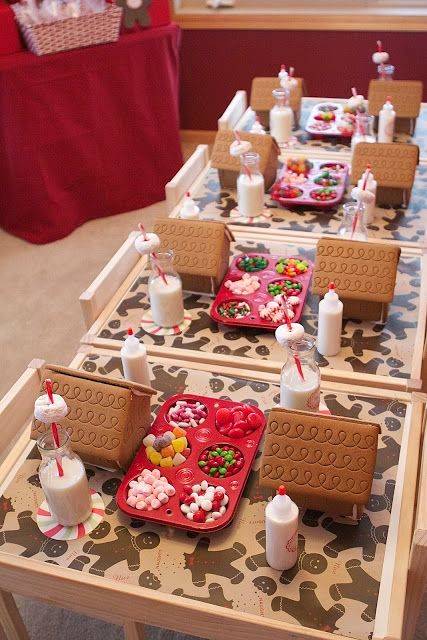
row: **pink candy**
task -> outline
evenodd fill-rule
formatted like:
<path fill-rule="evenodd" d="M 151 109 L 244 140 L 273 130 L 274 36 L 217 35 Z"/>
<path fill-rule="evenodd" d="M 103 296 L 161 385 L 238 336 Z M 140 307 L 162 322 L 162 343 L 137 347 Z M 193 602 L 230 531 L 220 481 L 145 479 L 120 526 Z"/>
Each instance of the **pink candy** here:
<path fill-rule="evenodd" d="M 199 402 L 187 402 L 186 400 L 176 401 L 175 406 L 171 407 L 167 413 L 170 425 L 174 428 L 179 427 L 185 429 L 189 427 L 195 427 L 203 423 L 207 416 L 206 406 Z"/>
<path fill-rule="evenodd" d="M 225 287 L 229 289 L 232 293 L 240 295 L 249 295 L 257 291 L 260 287 L 260 281 L 258 277 L 249 273 L 245 273 L 240 280 L 235 281 L 227 280 L 224 284 Z"/>
<path fill-rule="evenodd" d="M 167 504 L 171 496 L 175 495 L 175 488 L 170 484 L 165 476 L 161 476 L 160 470 L 156 469 L 151 471 L 144 469 L 141 474 L 136 480 L 132 480 L 129 484 L 127 502 L 128 505 L 138 510 L 151 510 L 159 509 L 162 505 Z"/>

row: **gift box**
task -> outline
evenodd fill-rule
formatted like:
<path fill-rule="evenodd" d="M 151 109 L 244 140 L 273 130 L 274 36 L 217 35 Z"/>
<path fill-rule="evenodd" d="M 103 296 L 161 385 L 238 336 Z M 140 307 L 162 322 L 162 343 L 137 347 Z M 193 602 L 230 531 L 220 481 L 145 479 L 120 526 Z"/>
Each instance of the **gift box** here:
<path fill-rule="evenodd" d="M 22 47 L 17 24 L 15 20 L 14 14 L 11 8 L 4 0 L 0 0 L 0 56 L 13 54 L 22 50 Z"/>
<path fill-rule="evenodd" d="M 53 365 L 45 365 L 42 376 L 43 381 L 47 378 L 51 378 L 53 392 L 63 397 L 69 409 L 66 417 L 61 420 L 60 425 L 69 434 L 73 450 L 87 463 L 111 469 L 116 468 L 126 470 L 133 459 L 150 427 L 150 410 L 151 396 L 157 392 L 150 387 L 123 380 L 108 378 Z M 51 426 L 34 419 L 31 435 L 32 439 L 37 439 Z M 45 393 L 42 385 L 40 393 Z"/>

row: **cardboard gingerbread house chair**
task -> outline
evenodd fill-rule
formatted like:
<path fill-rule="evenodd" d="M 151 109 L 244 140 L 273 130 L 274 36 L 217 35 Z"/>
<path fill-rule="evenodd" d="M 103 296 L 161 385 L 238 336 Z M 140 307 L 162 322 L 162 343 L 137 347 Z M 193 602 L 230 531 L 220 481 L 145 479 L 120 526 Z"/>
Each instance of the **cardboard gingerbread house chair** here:
<path fill-rule="evenodd" d="M 184 290 L 197 293 L 216 294 L 228 269 L 230 253 L 230 244 L 234 239 L 233 235 L 226 224 L 219 222 L 189 220 L 174 218 L 159 219 L 154 226 L 154 231 L 159 237 L 161 241 L 161 251 L 170 250 L 174 252 L 175 260 L 174 265 L 182 280 Z"/>
<path fill-rule="evenodd" d="M 150 428 L 150 410 L 151 396 L 157 392 L 150 387 L 124 380 L 106 377 L 53 365 L 44 365 L 42 380 L 51 379 L 53 392 L 62 396 L 70 410 L 60 424 L 70 437 L 72 449 L 81 457 L 84 462 L 105 468 L 126 470 L 135 456 Z M 32 428 L 31 437 L 36 440 L 49 426 L 35 419 Z M 40 390 L 41 394 L 45 393 L 42 385 Z"/>
<path fill-rule="evenodd" d="M 312 292 L 323 296 L 328 291 L 329 283 L 333 281 L 343 303 L 343 314 L 345 318 L 357 319 L 384 322 L 387 317 L 389 304 L 393 300 L 394 294 L 397 270 L 400 254 L 400 248 L 396 246 L 372 242 L 365 242 L 325 237 L 318 241 L 313 274 Z"/>
<path fill-rule="evenodd" d="M 221 187 L 235 190 L 237 181 L 241 168 L 240 156 L 231 156 L 229 151 L 231 145 L 235 139 L 232 131 L 218 131 L 216 136 L 211 158 L 211 165 L 218 170 L 219 179 Z M 244 132 L 239 132 L 241 140 L 250 142 L 252 146 L 251 151 L 260 154 L 260 172 L 264 175 L 265 189 L 268 190 L 276 180 L 278 164 L 278 157 L 281 153 L 276 140 L 269 135 L 261 135 Z"/>

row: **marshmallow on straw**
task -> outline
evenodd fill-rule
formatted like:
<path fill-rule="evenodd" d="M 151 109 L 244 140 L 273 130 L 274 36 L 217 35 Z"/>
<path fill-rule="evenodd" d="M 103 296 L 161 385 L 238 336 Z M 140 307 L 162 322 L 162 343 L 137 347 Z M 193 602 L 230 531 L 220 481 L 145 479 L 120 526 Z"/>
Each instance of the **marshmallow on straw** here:
<path fill-rule="evenodd" d="M 140 255 L 148 255 L 154 252 L 160 248 L 161 243 L 160 239 L 156 234 L 152 233 L 148 233 L 142 230 L 144 226 L 140 225 L 139 226 L 141 233 L 135 240 L 135 247 Z"/>
<path fill-rule="evenodd" d="M 237 131 L 233 131 L 235 138 L 234 142 L 230 146 L 229 151 L 230 155 L 234 157 L 238 157 L 251 150 L 252 146 L 250 142 L 241 139 L 239 134 Z"/>
<path fill-rule="evenodd" d="M 250 133 L 260 134 L 265 135 L 265 131 L 263 126 L 262 125 L 258 116 L 256 116 L 255 121 L 251 128 Z"/>
<path fill-rule="evenodd" d="M 357 94 L 356 88 L 354 87 L 350 90 L 352 91 L 352 95 L 348 100 L 348 106 L 352 109 L 356 109 L 354 110 L 360 111 L 361 109 L 364 105 L 364 96 L 361 94 Z"/>
<path fill-rule="evenodd" d="M 382 43 L 379 39 L 377 42 L 377 51 L 373 53 L 372 58 L 372 59 L 375 64 L 379 64 L 382 65 L 388 62 L 389 58 L 389 54 L 386 52 L 382 50 Z"/>
<path fill-rule="evenodd" d="M 160 245 L 160 239 L 154 234 L 148 234 L 145 229 L 142 223 L 138 225 L 141 232 L 143 243 L 148 246 L 151 246 L 156 242 L 156 238 L 159 242 L 159 243 L 156 247 L 157 249 Z M 163 280 L 165 284 L 168 284 L 166 277 L 161 267 L 156 253 L 152 250 L 147 252 L 143 245 L 139 245 L 144 249 L 143 252 L 139 251 L 142 255 L 150 255 L 157 269 L 159 274 Z M 135 247 L 137 242 L 135 241 Z M 152 239 L 154 235 L 154 240 Z"/>
<path fill-rule="evenodd" d="M 183 206 L 180 210 L 179 217 L 183 219 L 196 219 L 199 217 L 200 209 L 195 202 L 191 196 L 190 192 L 187 192 L 186 195 Z"/>
<path fill-rule="evenodd" d="M 68 411 L 68 407 L 62 397 L 57 394 L 52 394 L 52 381 L 46 378 L 45 383 L 46 395 L 37 398 L 35 402 L 34 413 L 35 418 L 46 424 L 51 424 L 52 433 L 54 442 L 56 448 L 60 447 L 58 431 L 56 421 L 65 417 Z M 63 477 L 64 473 L 61 462 L 61 458 L 58 454 L 56 457 L 56 463 L 59 476 Z"/>

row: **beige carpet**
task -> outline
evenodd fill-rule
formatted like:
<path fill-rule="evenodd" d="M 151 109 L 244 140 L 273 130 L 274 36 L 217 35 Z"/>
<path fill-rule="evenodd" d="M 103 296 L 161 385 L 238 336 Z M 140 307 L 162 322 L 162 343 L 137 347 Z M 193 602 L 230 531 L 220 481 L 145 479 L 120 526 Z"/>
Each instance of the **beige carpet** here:
<path fill-rule="evenodd" d="M 165 202 L 161 202 L 142 210 L 89 222 L 61 241 L 41 246 L 31 245 L 0 230 L 0 347 L 1 359 L 0 398 L 9 389 L 33 358 L 40 358 L 67 366 L 78 349 L 80 337 L 85 330 L 78 300 L 80 294 L 91 282 L 126 238 L 129 232 L 136 229 L 140 220 L 150 230 L 155 218 L 166 214 Z M 67 611 L 19 598 L 18 603 L 32 640 L 123 640 L 123 632 L 121 628 L 98 621 Z M 190 640 L 189 636 L 149 628 L 147 640 Z M 427 640 L 427 602 L 425 601 L 415 640 Z M 195 146 L 185 145 L 184 153 L 187 158 Z"/>

